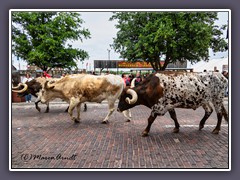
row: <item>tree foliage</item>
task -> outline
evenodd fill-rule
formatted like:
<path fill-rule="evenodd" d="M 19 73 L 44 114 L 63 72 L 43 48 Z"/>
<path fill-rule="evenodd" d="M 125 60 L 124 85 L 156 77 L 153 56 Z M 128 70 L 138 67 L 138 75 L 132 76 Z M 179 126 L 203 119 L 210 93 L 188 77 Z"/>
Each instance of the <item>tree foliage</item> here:
<path fill-rule="evenodd" d="M 88 53 L 85 51 L 80 49 L 74 48 L 69 44 L 70 41 L 81 40 L 82 43 L 83 38 L 90 38 L 90 32 L 86 29 L 82 27 L 83 20 L 80 18 L 80 14 L 73 12 L 12 12 L 12 50 L 15 55 L 27 61 L 31 65 L 35 65 L 45 71 L 49 71 L 50 69 L 58 67 L 65 68 L 77 67 L 76 61 L 79 60 L 81 61 L 88 57 Z"/>
<path fill-rule="evenodd" d="M 117 36 L 114 40 L 112 46 L 116 52 L 120 53 L 121 57 L 133 62 L 140 60 L 146 61 L 151 64 L 154 70 L 164 70 L 169 63 L 173 63 L 177 61 L 184 62 L 188 60 L 192 63 L 194 63 L 202 60 L 207 61 L 209 57 L 209 48 L 213 48 L 213 52 L 224 51 L 227 44 L 225 40 L 221 36 L 227 25 L 220 27 L 214 24 L 217 19 L 217 12 L 118 12 L 113 14 L 110 20 L 117 20 L 116 28 L 118 29 Z M 164 65 L 160 66 L 160 59 L 164 59 Z"/>

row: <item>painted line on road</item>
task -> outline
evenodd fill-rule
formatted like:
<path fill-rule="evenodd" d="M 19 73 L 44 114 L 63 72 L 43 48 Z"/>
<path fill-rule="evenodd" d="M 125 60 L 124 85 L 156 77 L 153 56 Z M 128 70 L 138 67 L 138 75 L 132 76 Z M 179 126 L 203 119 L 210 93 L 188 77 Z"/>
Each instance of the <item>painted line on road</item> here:
<path fill-rule="evenodd" d="M 179 127 L 199 127 L 199 125 L 182 125 Z M 165 125 L 164 127 L 168 128 L 172 128 L 176 126 L 172 125 Z M 217 125 L 204 125 L 204 127 L 214 127 Z M 228 125 L 228 124 L 224 124 L 220 126 L 227 127 Z"/>

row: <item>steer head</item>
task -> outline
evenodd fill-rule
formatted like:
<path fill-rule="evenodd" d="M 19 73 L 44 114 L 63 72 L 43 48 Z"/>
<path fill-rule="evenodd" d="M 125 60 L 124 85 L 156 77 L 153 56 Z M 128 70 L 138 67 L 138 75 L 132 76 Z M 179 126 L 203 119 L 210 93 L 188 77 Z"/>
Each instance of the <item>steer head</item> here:
<path fill-rule="evenodd" d="M 44 103 L 48 102 L 53 97 L 54 93 L 52 90 L 53 90 L 55 86 L 52 84 L 55 82 L 50 81 L 46 81 L 44 84 L 42 89 L 40 90 L 39 95 L 41 102 Z"/>
<path fill-rule="evenodd" d="M 118 111 L 120 111 L 121 112 L 131 108 L 137 105 L 138 96 L 135 90 L 134 90 L 130 88 L 125 88 L 122 93 L 119 100 L 118 107 Z"/>
<path fill-rule="evenodd" d="M 39 92 L 42 87 L 41 84 L 34 79 L 32 80 L 28 82 L 28 81 L 25 83 L 19 83 L 18 86 L 12 87 L 12 91 L 15 92 L 17 92 L 20 97 L 22 97 L 28 94 L 32 94 L 33 96 L 37 97 L 37 93 Z"/>
<path fill-rule="evenodd" d="M 21 97 L 26 95 L 29 94 L 28 87 L 28 85 L 24 83 L 19 83 L 17 86 L 13 87 L 12 86 L 12 91 L 18 93 L 19 96 Z"/>

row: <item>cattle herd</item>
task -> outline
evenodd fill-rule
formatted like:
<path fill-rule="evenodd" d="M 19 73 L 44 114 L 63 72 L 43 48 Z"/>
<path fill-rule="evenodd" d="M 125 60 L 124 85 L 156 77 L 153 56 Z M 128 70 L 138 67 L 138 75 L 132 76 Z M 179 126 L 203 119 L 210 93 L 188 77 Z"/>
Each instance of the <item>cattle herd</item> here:
<path fill-rule="evenodd" d="M 175 108 L 186 108 L 194 110 L 201 106 L 204 109 L 205 113 L 199 124 L 199 131 L 203 128 L 206 121 L 212 113 L 214 108 L 217 114 L 217 125 L 211 133 L 218 134 L 220 129 L 223 116 L 226 121 L 228 121 L 228 113 L 223 104 L 225 90 L 228 85 L 228 81 L 220 72 L 204 72 L 200 73 L 188 72 L 183 72 L 165 71 L 151 74 L 147 77 L 135 87 L 125 87 L 123 79 L 119 76 L 110 74 L 98 76 L 87 74 L 76 74 L 70 75 L 60 78 L 47 78 L 39 77 L 25 83 L 20 83 L 16 86 L 12 86 L 12 91 L 16 92 L 21 96 L 31 93 L 33 96 L 37 97 L 35 103 L 36 109 L 40 111 L 38 104 L 40 102 L 46 104 L 47 108 L 45 112 L 49 112 L 49 102 L 57 98 L 61 99 L 69 104 L 69 106 L 67 110 L 72 120 L 77 123 L 80 122 L 80 107 L 83 102 L 86 109 L 86 102 L 95 102 L 100 103 L 105 99 L 108 103 L 108 114 L 102 121 L 102 123 L 108 123 L 109 118 L 115 109 L 114 105 L 117 100 L 119 100 L 117 110 L 123 113 L 129 123 L 131 120 L 131 116 L 130 109 L 139 105 L 144 105 L 152 110 L 148 119 L 148 124 L 141 136 L 147 136 L 153 123 L 157 116 L 162 116 L 168 111 L 175 124 L 175 128 L 172 131 L 176 133 L 179 132 L 179 124 L 176 115 Z M 73 111 L 76 106 L 77 112 L 77 117 L 73 116 Z"/>

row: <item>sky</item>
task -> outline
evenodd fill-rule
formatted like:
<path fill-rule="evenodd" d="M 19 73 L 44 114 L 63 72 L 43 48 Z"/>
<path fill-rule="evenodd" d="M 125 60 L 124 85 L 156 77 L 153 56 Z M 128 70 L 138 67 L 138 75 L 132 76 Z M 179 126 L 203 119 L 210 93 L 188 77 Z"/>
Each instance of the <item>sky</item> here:
<path fill-rule="evenodd" d="M 113 38 L 116 37 L 117 30 L 115 27 L 116 21 L 109 21 L 109 18 L 114 14 L 111 12 L 82 12 L 81 14 L 80 12 L 82 19 L 86 22 L 82 25 L 89 30 L 91 34 L 91 39 L 87 39 L 83 40 L 83 43 L 79 46 L 77 42 L 73 44 L 88 52 L 90 57 L 83 64 L 79 63 L 80 68 L 82 66 L 86 68 L 86 64 L 88 63 L 88 67 L 87 68 L 92 70 L 93 68 L 93 61 L 96 60 L 108 60 L 109 56 L 111 60 L 118 60 L 120 59 L 119 54 L 115 53 L 113 49 L 111 49 L 110 44 L 114 43 L 113 42 Z"/>
<path fill-rule="evenodd" d="M 78 63 L 78 68 L 81 69 L 93 70 L 93 64 L 94 60 L 108 60 L 110 55 L 110 60 L 121 60 L 120 55 L 115 52 L 110 46 L 113 42 L 113 38 L 116 37 L 117 30 L 115 27 L 116 21 L 109 21 L 109 18 L 114 14 L 111 12 L 80 12 L 81 18 L 85 21 L 82 26 L 90 31 L 91 35 L 91 39 L 83 39 L 83 42 L 71 42 L 73 47 L 82 49 L 88 52 L 89 56 L 89 59 L 86 59 L 83 63 L 81 62 Z M 219 20 L 215 22 L 217 25 L 228 24 L 228 12 L 219 12 L 218 15 Z M 22 69 L 26 69 L 27 64 L 24 60 L 16 61 L 16 57 L 13 56 L 13 65 L 18 69 Z M 225 57 L 229 54 L 227 52 L 221 53 L 217 53 L 214 55 L 210 50 L 210 59 L 215 59 Z M 226 37 L 226 30 L 223 34 L 223 37 Z"/>

